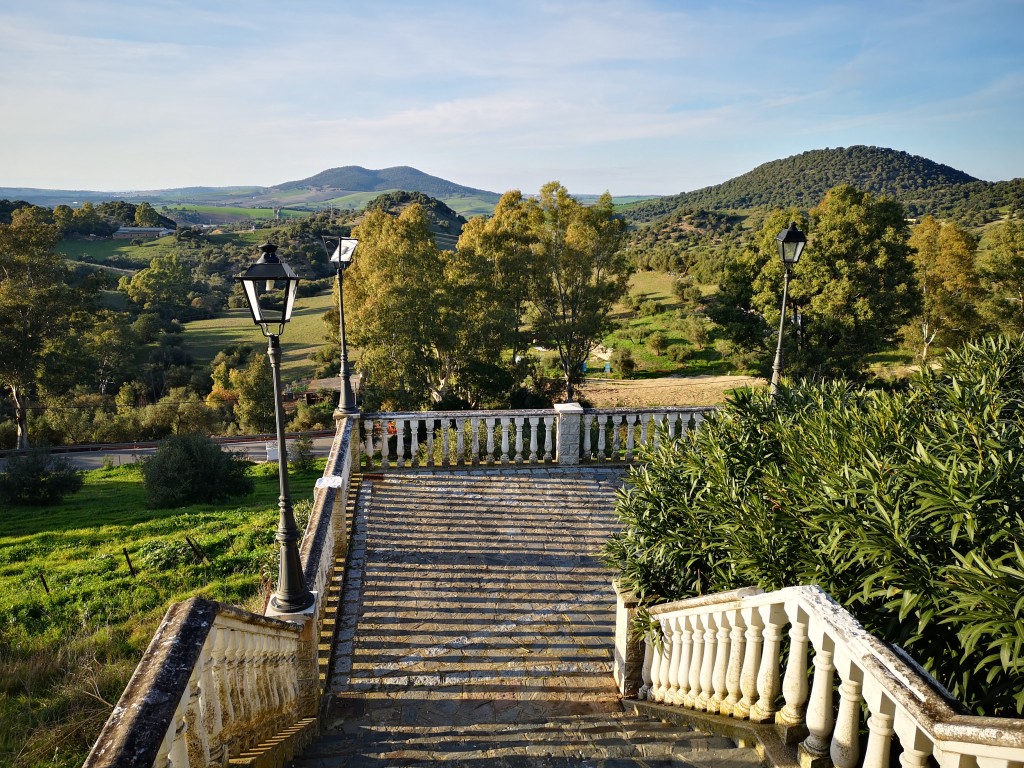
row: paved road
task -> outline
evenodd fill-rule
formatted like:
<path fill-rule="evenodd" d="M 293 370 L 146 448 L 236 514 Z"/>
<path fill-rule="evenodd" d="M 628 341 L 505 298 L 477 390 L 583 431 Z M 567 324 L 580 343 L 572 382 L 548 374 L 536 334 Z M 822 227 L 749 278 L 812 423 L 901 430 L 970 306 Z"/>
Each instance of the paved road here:
<path fill-rule="evenodd" d="M 79 469 L 88 470 L 101 468 L 108 460 L 116 466 L 132 463 L 154 453 L 156 448 L 115 449 L 101 446 L 95 450 L 66 453 L 73 465 Z M 267 440 L 254 440 L 243 442 L 233 442 L 224 444 L 224 449 L 241 454 L 255 462 L 263 462 L 268 460 Z M 334 437 L 313 437 L 313 453 L 317 456 L 326 456 L 329 452 Z M 4 467 L 4 459 L 0 457 L 0 468 Z M 276 447 L 276 440 L 270 444 Z M 272 458 L 276 460 L 276 455 Z"/>

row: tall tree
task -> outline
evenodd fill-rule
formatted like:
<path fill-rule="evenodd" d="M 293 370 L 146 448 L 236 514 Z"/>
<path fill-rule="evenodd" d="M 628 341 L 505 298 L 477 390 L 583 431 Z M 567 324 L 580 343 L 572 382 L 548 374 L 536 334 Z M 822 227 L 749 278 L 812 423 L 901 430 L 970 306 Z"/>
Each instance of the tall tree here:
<path fill-rule="evenodd" d="M 919 317 L 906 328 L 906 337 L 919 348 L 921 363 L 927 362 L 932 344 L 942 347 L 956 346 L 978 334 L 980 325 L 977 307 L 980 299 L 980 287 L 975 265 L 975 242 L 973 237 L 954 223 L 943 224 L 931 216 L 926 216 L 914 229 L 909 240 L 918 283 L 922 294 L 922 306 Z"/>
<path fill-rule="evenodd" d="M 118 287 L 125 292 L 131 301 L 145 309 L 157 312 L 165 316 L 178 316 L 183 308 L 189 305 L 189 295 L 193 287 L 193 280 L 190 267 L 174 252 L 164 256 L 156 256 L 148 267 L 137 272 L 130 277 L 122 277 Z"/>
<path fill-rule="evenodd" d="M 83 303 L 82 294 L 68 286 L 68 271 L 64 257 L 53 250 L 61 239 L 58 227 L 48 223 L 31 208 L 13 212 L 11 225 L 0 224 L 0 350 L 0 383 L 9 393 L 14 406 L 17 429 L 17 448 L 24 451 L 29 445 L 27 424 L 28 398 L 33 390 L 55 343 L 65 336 L 75 310 Z"/>
<path fill-rule="evenodd" d="M 609 316 L 612 304 L 626 292 L 630 270 L 628 261 L 621 250 L 625 231 L 625 222 L 614 214 L 611 195 L 604 193 L 593 207 L 582 206 L 559 182 L 550 182 L 542 187 L 536 211 L 531 217 L 534 241 L 531 275 L 532 325 L 537 336 L 557 349 L 566 387 L 567 399 L 572 401 L 583 374 L 582 366 L 590 352 L 612 325 Z"/>
<path fill-rule="evenodd" d="M 985 296 L 982 308 L 985 315 L 1004 332 L 1016 335 L 1024 332 L 1024 223 L 1018 220 L 1009 219 L 995 227 L 988 233 L 983 243 L 986 247 L 979 256 L 978 267 Z"/>

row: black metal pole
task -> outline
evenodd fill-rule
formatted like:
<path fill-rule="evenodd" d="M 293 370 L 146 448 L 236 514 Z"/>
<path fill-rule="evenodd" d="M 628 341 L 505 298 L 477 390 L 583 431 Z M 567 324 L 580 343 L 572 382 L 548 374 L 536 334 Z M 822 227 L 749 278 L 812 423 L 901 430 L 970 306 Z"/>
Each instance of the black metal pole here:
<path fill-rule="evenodd" d="M 776 354 L 774 360 L 770 391 L 773 396 L 778 394 L 779 382 L 781 376 L 782 366 L 782 354 L 783 336 L 786 306 L 788 294 L 788 287 L 790 276 L 790 270 L 789 265 L 784 263 L 784 287 L 780 317 L 780 321 Z"/>
<path fill-rule="evenodd" d="M 358 410 L 351 382 L 351 372 L 347 352 L 343 296 L 343 274 L 345 266 L 340 263 L 338 271 L 339 313 L 339 328 L 341 355 L 340 371 L 341 385 L 338 412 L 344 414 L 355 414 Z"/>
<path fill-rule="evenodd" d="M 271 607 L 282 613 L 299 613 L 312 605 L 315 599 L 305 582 L 298 550 L 299 534 L 295 521 L 290 497 L 285 436 L 285 425 L 281 389 L 280 362 L 281 355 L 278 335 L 268 335 L 268 354 L 271 364 L 274 390 L 280 488 L 279 506 L 280 514 L 276 539 L 280 546 L 279 571 L 277 587 L 270 601 Z"/>

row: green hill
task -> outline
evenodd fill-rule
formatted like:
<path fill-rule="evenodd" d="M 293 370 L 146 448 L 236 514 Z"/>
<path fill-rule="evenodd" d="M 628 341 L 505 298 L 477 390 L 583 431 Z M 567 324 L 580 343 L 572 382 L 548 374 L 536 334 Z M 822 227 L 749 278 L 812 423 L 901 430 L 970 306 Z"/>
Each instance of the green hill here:
<path fill-rule="evenodd" d="M 747 173 L 715 186 L 637 203 L 623 210 L 633 222 L 649 222 L 678 210 L 709 210 L 742 212 L 760 209 L 795 207 L 808 209 L 816 205 L 829 189 L 844 183 L 901 201 L 912 215 L 934 214 L 947 218 L 957 218 L 971 224 L 981 224 L 996 218 L 1007 209 L 1021 209 L 1024 202 L 1024 179 L 1005 182 L 986 182 L 946 165 L 898 150 L 866 146 L 814 150 L 764 164 Z"/>

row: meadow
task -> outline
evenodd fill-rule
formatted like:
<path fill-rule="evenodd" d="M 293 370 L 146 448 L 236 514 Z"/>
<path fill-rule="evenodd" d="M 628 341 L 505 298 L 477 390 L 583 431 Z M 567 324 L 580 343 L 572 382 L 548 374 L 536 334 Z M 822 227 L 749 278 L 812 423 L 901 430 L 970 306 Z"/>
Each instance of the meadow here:
<path fill-rule="evenodd" d="M 220 504 L 203 504 L 166 511 L 149 508 L 137 468 L 129 466 L 87 472 L 83 489 L 53 507 L 7 507 L 0 518 L 0 766 L 80 766 L 169 605 L 197 594 L 260 611 L 276 570 L 277 478 L 276 463 L 249 467 L 256 487 L 251 495 Z M 314 469 L 292 473 L 292 491 L 295 499 L 312 498 L 313 485 L 324 469 L 321 460 Z"/>

